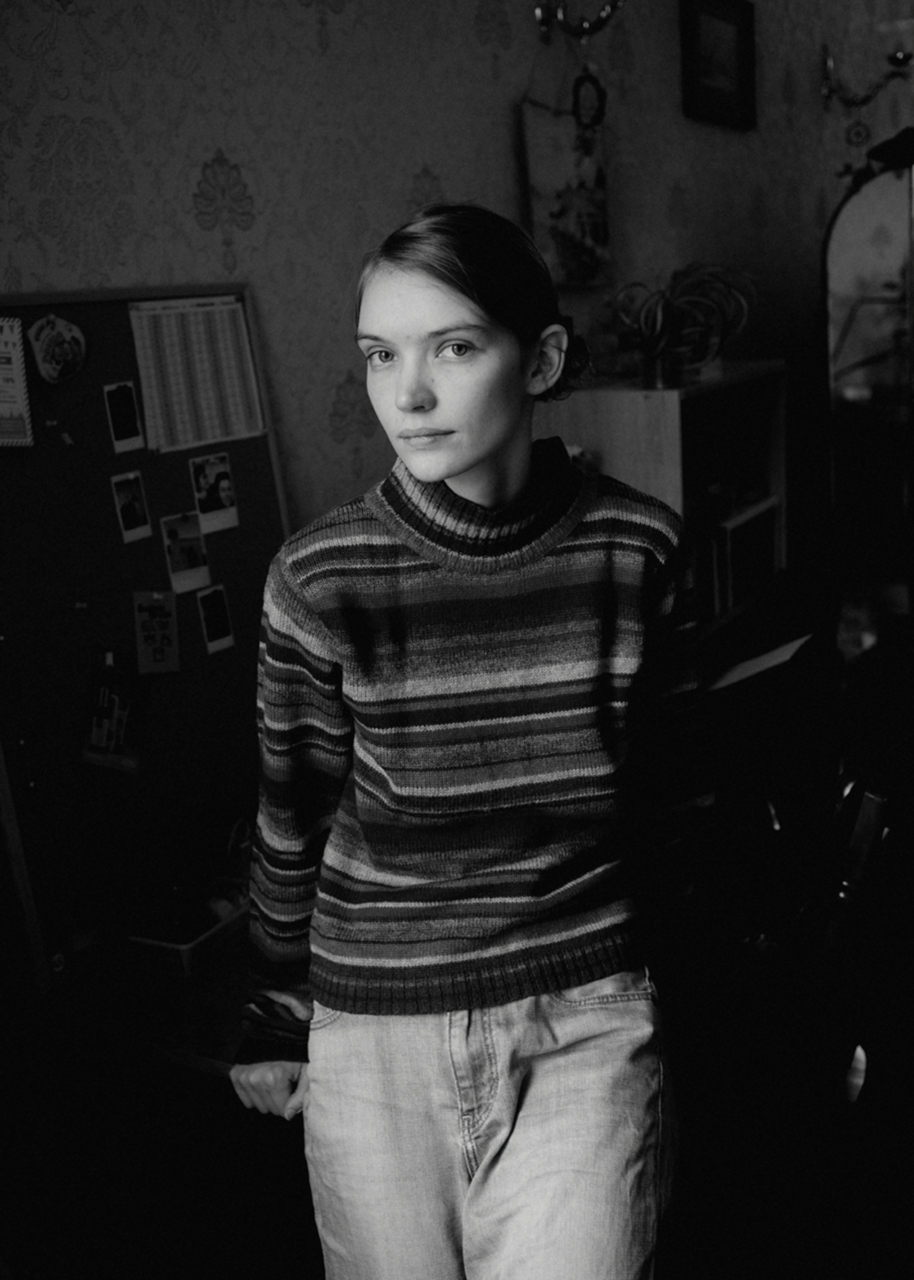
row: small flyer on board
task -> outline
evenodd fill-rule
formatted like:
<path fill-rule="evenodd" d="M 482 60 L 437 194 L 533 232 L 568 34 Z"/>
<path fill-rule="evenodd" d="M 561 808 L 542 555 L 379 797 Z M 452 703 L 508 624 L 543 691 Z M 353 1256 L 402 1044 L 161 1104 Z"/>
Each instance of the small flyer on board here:
<path fill-rule="evenodd" d="M 175 594 L 171 592 L 133 592 L 138 668 L 139 674 L 163 674 L 177 672 L 180 668 Z"/>
<path fill-rule="evenodd" d="M 24 361 L 21 321 L 17 318 L 0 317 L 0 445 L 29 445 L 33 443 Z"/>
<path fill-rule="evenodd" d="M 178 594 L 208 587 L 211 581 L 208 559 L 199 516 L 195 513 L 184 513 L 161 518 L 161 526 L 172 590 Z"/>

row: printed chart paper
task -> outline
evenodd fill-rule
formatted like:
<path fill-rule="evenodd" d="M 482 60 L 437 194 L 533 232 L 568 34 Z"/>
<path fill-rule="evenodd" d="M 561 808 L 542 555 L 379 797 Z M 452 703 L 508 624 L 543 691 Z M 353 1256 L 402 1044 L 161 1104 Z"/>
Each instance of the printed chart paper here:
<path fill-rule="evenodd" d="M 207 442 L 261 435 L 265 429 L 258 393 L 252 351 L 242 303 L 232 296 L 133 303 L 129 309 L 139 367 L 148 447 L 160 451 L 194 447 Z"/>

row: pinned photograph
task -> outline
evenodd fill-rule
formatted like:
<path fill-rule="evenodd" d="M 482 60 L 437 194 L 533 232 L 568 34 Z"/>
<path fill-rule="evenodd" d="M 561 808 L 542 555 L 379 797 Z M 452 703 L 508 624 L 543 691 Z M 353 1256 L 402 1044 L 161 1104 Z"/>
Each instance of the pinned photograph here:
<path fill-rule="evenodd" d="M 134 384 L 129 381 L 120 383 L 105 385 L 104 390 L 108 420 L 115 452 L 120 453 L 144 448 L 145 444 L 135 392 Z"/>
<path fill-rule="evenodd" d="M 133 592 L 138 670 L 139 674 L 164 674 L 177 672 L 179 668 L 179 653 L 175 595 L 171 592 Z"/>
<path fill-rule="evenodd" d="M 237 526 L 239 522 L 234 483 L 229 455 L 224 452 L 191 458 L 189 464 L 195 498 L 203 532 L 208 533 Z"/>
<path fill-rule="evenodd" d="M 113 476 L 111 480 L 116 508 L 124 542 L 130 543 L 153 535 L 143 486 L 142 475 L 138 470 Z"/>
<path fill-rule="evenodd" d="M 172 590 L 178 594 L 209 587 L 211 580 L 207 555 L 199 517 L 196 513 L 192 514 L 185 513 L 162 518 L 161 526 Z"/>
<path fill-rule="evenodd" d="M 215 586 L 208 590 L 198 591 L 197 598 L 208 655 L 233 647 L 234 641 L 224 587 Z"/>

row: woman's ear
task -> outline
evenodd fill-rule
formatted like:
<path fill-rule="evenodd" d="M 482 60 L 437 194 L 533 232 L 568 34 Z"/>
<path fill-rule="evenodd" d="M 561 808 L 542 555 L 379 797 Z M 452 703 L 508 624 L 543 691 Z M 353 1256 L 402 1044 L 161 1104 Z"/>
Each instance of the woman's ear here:
<path fill-rule="evenodd" d="M 554 324 L 543 330 L 536 343 L 531 358 L 527 387 L 528 394 L 535 396 L 541 395 L 555 384 L 561 375 L 569 342 L 568 331 L 561 324 Z"/>

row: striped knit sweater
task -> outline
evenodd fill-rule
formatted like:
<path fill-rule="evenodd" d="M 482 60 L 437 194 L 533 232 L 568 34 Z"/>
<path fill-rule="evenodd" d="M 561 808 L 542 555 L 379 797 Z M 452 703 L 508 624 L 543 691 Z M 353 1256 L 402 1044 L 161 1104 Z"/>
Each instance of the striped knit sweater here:
<path fill-rule="evenodd" d="M 521 498 L 494 511 L 460 499 L 446 485 L 419 483 L 400 462 L 380 485 L 308 526 L 285 544 L 271 566 L 265 591 L 258 701 L 262 778 L 252 881 L 252 937 L 261 956 L 265 992 L 255 1004 L 267 1024 L 293 1038 L 267 1057 L 302 1051 L 310 998 L 337 1009 L 370 1014 L 421 1013 L 491 1005 L 594 980 L 632 965 L 631 828 L 626 802 L 643 683 L 677 623 L 675 565 L 680 520 L 667 506 L 608 477 L 587 477 L 571 464 L 560 439 L 535 443 L 533 477 Z"/>

